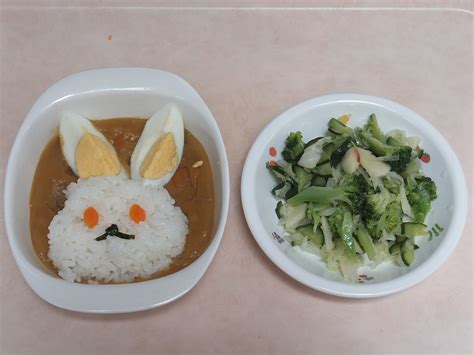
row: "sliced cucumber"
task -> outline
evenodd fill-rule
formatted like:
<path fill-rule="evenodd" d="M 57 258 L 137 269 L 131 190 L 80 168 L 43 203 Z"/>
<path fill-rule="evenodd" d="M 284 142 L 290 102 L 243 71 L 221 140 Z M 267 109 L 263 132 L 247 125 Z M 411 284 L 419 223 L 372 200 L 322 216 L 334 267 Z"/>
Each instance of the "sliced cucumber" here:
<path fill-rule="evenodd" d="M 305 240 L 301 245 L 300 247 L 302 251 L 308 252 L 312 254 L 319 254 L 321 248 L 310 240 L 309 239 L 305 239 Z"/>
<path fill-rule="evenodd" d="M 322 176 L 318 175 L 315 175 L 312 180 L 311 185 L 314 186 L 326 186 L 327 179 Z"/>
<path fill-rule="evenodd" d="M 412 239 L 408 238 L 402 243 L 401 248 L 401 255 L 403 263 L 407 266 L 411 265 L 415 258 L 415 245 Z"/>
<path fill-rule="evenodd" d="M 401 145 L 401 144 L 398 140 L 391 136 L 387 138 L 387 144 L 394 147 L 400 147 Z"/>
<path fill-rule="evenodd" d="M 325 137 L 318 137 L 313 139 L 312 139 L 308 142 L 305 144 L 305 148 L 306 148 L 312 145 L 323 138 Z"/>
<path fill-rule="evenodd" d="M 342 160 L 344 156 L 351 146 L 351 139 L 349 138 L 343 142 L 338 148 L 334 150 L 330 157 L 330 163 L 332 167 L 336 167 Z"/>
<path fill-rule="evenodd" d="M 285 214 L 284 212 L 285 206 L 282 201 L 278 201 L 275 211 L 276 214 L 279 219 L 283 218 Z"/>
<path fill-rule="evenodd" d="M 334 143 L 332 141 L 324 146 L 321 156 L 318 162 L 318 166 L 319 165 L 323 164 L 329 161 L 332 153 L 336 150 L 336 147 Z"/>
<path fill-rule="evenodd" d="M 372 239 L 366 229 L 363 225 L 360 225 L 358 229 L 356 234 L 357 238 L 358 241 L 363 250 L 367 253 L 367 255 L 370 260 L 374 260 L 376 256 L 375 248 Z"/>
<path fill-rule="evenodd" d="M 384 135 L 379 125 L 375 114 L 371 114 L 369 117 L 367 124 L 368 125 L 371 132 L 376 139 L 384 143 L 386 142 L 385 136 Z"/>
<path fill-rule="evenodd" d="M 281 181 L 286 181 L 287 174 L 286 173 L 280 166 L 275 166 L 267 165 L 268 168 L 277 179 Z"/>
<path fill-rule="evenodd" d="M 301 233 L 296 232 L 290 234 L 286 237 L 287 241 L 291 243 L 292 246 L 298 246 L 302 244 L 305 238 Z"/>
<path fill-rule="evenodd" d="M 313 225 L 311 224 L 305 224 L 307 225 L 302 225 L 296 228 L 296 231 L 300 233 L 304 236 L 307 237 L 312 234 L 314 233 L 313 230 Z"/>
<path fill-rule="evenodd" d="M 321 247 L 323 244 L 324 240 L 324 236 L 322 231 L 320 227 L 316 228 L 315 234 L 309 239 L 319 247 Z"/>
<path fill-rule="evenodd" d="M 396 241 L 400 243 L 404 241 L 406 238 L 405 236 L 397 235 L 396 237 Z"/>
<path fill-rule="evenodd" d="M 292 186 L 286 193 L 284 198 L 287 200 L 289 199 L 297 194 L 298 194 L 298 187 L 296 186 Z"/>
<path fill-rule="evenodd" d="M 271 191 L 271 192 L 274 196 L 276 193 L 276 191 L 278 191 L 284 187 L 285 186 L 285 182 L 281 182 L 277 184 Z"/>
<path fill-rule="evenodd" d="M 267 168 L 273 173 L 275 177 L 281 181 L 287 181 L 291 183 L 292 185 L 296 185 L 296 182 L 293 177 L 280 166 L 278 165 L 272 166 L 267 164 Z"/>
<path fill-rule="evenodd" d="M 330 176 L 332 175 L 332 171 L 331 164 L 328 162 L 318 166 L 314 169 L 313 168 L 313 172 L 319 175 L 326 176 Z"/>
<path fill-rule="evenodd" d="M 290 231 L 295 231 L 297 227 L 303 223 L 304 223 L 304 219 L 306 218 L 306 212 L 307 204 L 304 203 L 294 207 L 287 205 L 285 208 L 285 225 L 287 230 Z"/>
<path fill-rule="evenodd" d="M 281 182 L 273 188 L 271 192 L 274 196 L 283 198 L 286 194 L 291 188 L 291 184 L 287 182 Z"/>
<path fill-rule="evenodd" d="M 389 253 L 392 255 L 399 255 L 400 253 L 400 249 L 401 243 L 397 243 L 399 242 L 395 243 L 389 248 Z"/>
<path fill-rule="evenodd" d="M 427 234 L 427 227 L 425 224 L 417 223 L 405 222 L 407 223 L 402 223 L 402 233 L 405 237 L 412 238 L 413 238 L 417 236 L 426 236 Z"/>
<path fill-rule="evenodd" d="M 330 131 L 336 134 L 343 135 L 343 134 L 347 135 L 351 135 L 353 133 L 353 129 L 347 126 L 340 121 L 335 118 L 331 118 L 328 124 L 328 127 Z"/>
<path fill-rule="evenodd" d="M 369 146 L 371 151 L 372 151 L 379 156 L 381 156 L 390 155 L 394 153 L 396 148 L 387 144 L 384 143 L 373 137 L 369 134 L 364 132 L 360 132 L 360 134 L 365 141 Z"/>
<path fill-rule="evenodd" d="M 319 247 L 323 244 L 323 240 L 324 240 L 323 234 L 320 228 L 317 228 L 315 232 L 312 224 L 308 224 L 306 225 L 300 226 L 296 228 L 296 231 L 301 234 Z"/>

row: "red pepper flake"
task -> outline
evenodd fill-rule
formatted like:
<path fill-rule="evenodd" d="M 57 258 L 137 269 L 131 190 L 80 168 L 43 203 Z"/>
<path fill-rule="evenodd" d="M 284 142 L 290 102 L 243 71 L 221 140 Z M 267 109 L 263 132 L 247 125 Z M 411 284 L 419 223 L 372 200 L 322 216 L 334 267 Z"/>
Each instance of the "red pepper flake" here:
<path fill-rule="evenodd" d="M 430 161 L 430 155 L 426 153 L 423 153 L 420 158 L 420 160 L 424 163 L 429 163 Z"/>
<path fill-rule="evenodd" d="M 277 155 L 277 151 L 275 147 L 271 147 L 270 146 L 269 151 L 270 156 L 275 157 Z"/>
<path fill-rule="evenodd" d="M 276 161 L 272 160 L 270 162 L 269 160 L 269 164 L 271 167 L 275 167 L 279 165 L 278 164 Z"/>

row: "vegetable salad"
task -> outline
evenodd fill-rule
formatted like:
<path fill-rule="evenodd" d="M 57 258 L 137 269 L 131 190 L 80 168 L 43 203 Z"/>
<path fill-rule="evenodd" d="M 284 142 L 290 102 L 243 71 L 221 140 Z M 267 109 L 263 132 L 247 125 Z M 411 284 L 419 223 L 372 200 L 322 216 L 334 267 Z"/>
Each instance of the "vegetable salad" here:
<path fill-rule="evenodd" d="M 363 127 L 352 128 L 347 125 L 349 115 L 329 119 L 327 135 L 304 142 L 301 132 L 291 132 L 287 138 L 281 161 L 267 163 L 268 170 L 276 177 L 277 185 L 270 191 L 278 200 L 275 211 L 280 223 L 286 230 L 285 238 L 293 246 L 321 256 L 329 269 L 340 273 L 343 278 L 349 281 L 356 281 L 359 267 L 366 265 L 374 267 L 385 261 L 393 261 L 402 266 L 408 266 L 415 260 L 415 236 L 427 236 L 427 227 L 424 223 L 432 202 L 437 198 L 436 183 L 420 171 L 420 161 L 429 162 L 429 155 L 420 148 L 420 138 L 408 137 L 403 130 L 392 130 L 385 135 L 378 124 L 376 116 L 372 113 Z"/>

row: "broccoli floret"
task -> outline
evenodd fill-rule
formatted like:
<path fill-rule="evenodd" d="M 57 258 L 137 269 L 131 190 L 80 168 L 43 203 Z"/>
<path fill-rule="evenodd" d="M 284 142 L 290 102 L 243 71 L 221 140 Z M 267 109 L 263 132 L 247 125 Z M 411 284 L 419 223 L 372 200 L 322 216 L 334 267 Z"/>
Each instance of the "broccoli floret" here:
<path fill-rule="evenodd" d="M 367 192 L 368 188 L 368 185 L 366 181 L 361 174 L 354 174 L 346 175 L 348 174 L 344 175 L 343 175 L 338 185 L 341 187 L 343 187 L 345 191 L 350 192 Z"/>
<path fill-rule="evenodd" d="M 424 223 L 426 216 L 430 210 L 431 206 L 431 202 L 437 198 L 437 191 L 435 182 L 431 178 L 427 177 L 420 177 L 415 179 L 416 184 L 413 188 L 408 191 L 407 197 L 413 212 L 415 222 L 420 223 Z"/>
<path fill-rule="evenodd" d="M 377 225 L 378 227 L 379 219 L 372 218 L 365 221 L 365 225 L 368 232 L 372 239 L 380 239 L 382 235 L 381 230 L 378 230 Z"/>
<path fill-rule="evenodd" d="M 358 174 L 353 174 L 351 175 L 344 175 L 339 183 L 339 187 L 344 190 L 344 195 L 346 198 L 347 203 L 353 215 L 360 215 L 362 220 L 366 220 L 370 218 L 375 214 L 373 209 L 368 202 L 368 196 L 374 192 L 373 187 L 369 185 L 366 179 L 362 175 Z"/>
<path fill-rule="evenodd" d="M 338 186 L 334 187 L 328 187 L 312 186 L 307 188 L 288 200 L 289 204 L 295 206 L 305 202 L 312 202 L 320 204 L 330 204 L 339 201 L 345 204 L 353 215 L 359 215 L 362 221 L 367 221 L 371 219 L 379 219 L 385 208 L 393 199 L 393 195 L 386 191 L 379 194 L 374 194 L 374 188 L 370 186 L 362 175 L 358 174 L 344 175 L 340 181 Z"/>
<path fill-rule="evenodd" d="M 388 205 L 393 201 L 394 197 L 387 189 L 383 189 L 381 192 L 370 195 L 367 197 L 369 205 L 371 206 L 374 212 L 378 215 L 382 215 L 385 211 Z"/>
<path fill-rule="evenodd" d="M 365 179 L 362 175 L 352 175 L 344 175 L 340 182 L 340 186 L 344 187 L 347 196 L 350 202 L 349 205 L 353 214 L 358 214 L 364 219 L 369 216 L 373 214 L 372 208 L 368 205 L 367 196 L 368 193 L 371 188 Z"/>
<path fill-rule="evenodd" d="M 296 163 L 299 159 L 303 153 L 305 148 L 305 145 L 303 141 L 301 132 L 297 131 L 298 132 L 291 132 L 287 138 L 285 147 L 282 153 L 283 158 L 288 162 L 292 163 Z"/>
<path fill-rule="evenodd" d="M 399 174 L 405 171 L 407 166 L 411 160 L 412 158 L 412 150 L 413 149 L 408 146 L 403 146 L 393 154 L 398 156 L 398 160 L 387 161 L 390 166 L 392 171 L 394 171 Z"/>
<path fill-rule="evenodd" d="M 348 199 L 348 205 L 353 215 L 359 215 L 362 221 L 364 222 L 377 217 L 377 213 L 376 212 L 369 202 L 369 196 L 374 195 L 374 188 L 368 184 L 367 180 L 360 174 L 354 174 L 350 175 L 344 175 L 340 182 L 340 186 L 344 189 L 346 198 Z"/>
<path fill-rule="evenodd" d="M 416 179 L 416 180 L 418 184 L 417 188 L 414 190 L 418 190 L 422 189 L 428 193 L 429 193 L 430 198 L 431 202 L 437 198 L 437 190 L 435 182 L 430 178 L 428 177 L 421 177 Z"/>
<path fill-rule="evenodd" d="M 371 237 L 375 239 L 380 239 L 382 236 L 382 230 L 386 230 L 388 232 L 392 232 L 398 228 L 402 222 L 402 211 L 401 206 L 399 201 L 392 201 L 386 208 L 384 212 L 381 216 L 377 217 L 372 217 L 365 221 L 366 228 Z"/>
<path fill-rule="evenodd" d="M 313 202 L 319 204 L 330 204 L 336 201 L 340 201 L 347 205 L 353 215 L 360 215 L 363 220 L 374 218 L 376 214 L 370 205 L 367 200 L 367 196 L 374 193 L 374 189 L 370 186 L 362 175 L 353 174 L 351 175 L 344 175 L 340 181 L 338 186 L 334 187 L 330 187 L 312 186 L 307 188 L 290 199 L 288 200 L 289 204 L 295 206 L 305 202 Z"/>
<path fill-rule="evenodd" d="M 402 220 L 402 212 L 401 205 L 399 201 L 394 201 L 387 206 L 386 210 L 383 214 L 379 223 L 378 229 L 380 230 L 384 229 L 388 232 L 391 232 L 397 228 L 401 224 Z"/>

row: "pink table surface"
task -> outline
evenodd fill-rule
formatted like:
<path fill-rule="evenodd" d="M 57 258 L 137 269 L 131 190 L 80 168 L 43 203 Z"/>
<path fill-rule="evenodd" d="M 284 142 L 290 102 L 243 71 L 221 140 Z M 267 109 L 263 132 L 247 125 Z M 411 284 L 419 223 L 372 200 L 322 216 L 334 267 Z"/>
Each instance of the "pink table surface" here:
<path fill-rule="evenodd" d="M 228 150 L 231 178 L 231 201 L 228 222 L 220 249 L 206 274 L 194 289 L 176 302 L 155 310 L 123 315 L 87 315 L 61 310 L 44 302 L 26 285 L 13 260 L 3 227 L 0 248 L 1 271 L 0 294 L 1 327 L 0 352 L 6 354 L 23 353 L 54 354 L 203 353 L 287 354 L 306 353 L 473 353 L 473 224 L 470 217 L 458 246 L 445 264 L 423 283 L 402 293 L 378 299 L 360 300 L 343 299 L 316 292 L 293 281 L 269 261 L 252 238 L 243 216 L 239 186 L 242 166 L 249 147 L 260 131 L 272 118 L 297 102 L 326 93 L 355 92 L 387 97 L 414 109 L 441 131 L 453 147 L 462 163 L 470 189 L 473 181 L 473 32 L 472 1 L 358 3 L 345 1 L 336 3 L 313 1 L 309 3 L 236 3 L 215 8 L 215 2 L 187 4 L 122 1 L 109 2 L 3 1 L 0 14 L 1 55 L 0 88 L 1 156 L 0 175 L 3 180 L 9 150 L 21 123 L 32 104 L 47 87 L 68 74 L 91 68 L 122 66 L 139 66 L 164 69 L 181 75 L 198 90 L 216 117 Z"/>

